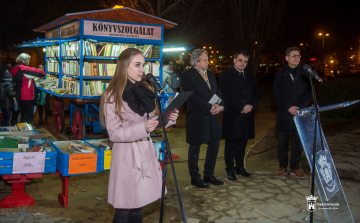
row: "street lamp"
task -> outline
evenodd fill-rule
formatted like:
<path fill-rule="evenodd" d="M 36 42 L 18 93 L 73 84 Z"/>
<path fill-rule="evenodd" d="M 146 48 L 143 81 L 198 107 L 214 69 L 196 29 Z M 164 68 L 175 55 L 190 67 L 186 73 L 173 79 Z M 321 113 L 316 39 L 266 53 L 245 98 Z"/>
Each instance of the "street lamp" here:
<path fill-rule="evenodd" d="M 324 44 L 325 36 L 329 36 L 329 34 L 324 34 L 324 35 L 321 33 L 319 33 L 319 36 L 322 36 L 322 49 L 324 52 Z"/>
<path fill-rule="evenodd" d="M 325 66 L 326 62 L 326 59 L 324 51 L 324 46 L 325 36 L 329 36 L 329 34 L 318 33 L 320 34 L 317 35 L 322 36 L 322 52 L 324 59 L 324 74 L 325 76 L 326 64 Z"/>

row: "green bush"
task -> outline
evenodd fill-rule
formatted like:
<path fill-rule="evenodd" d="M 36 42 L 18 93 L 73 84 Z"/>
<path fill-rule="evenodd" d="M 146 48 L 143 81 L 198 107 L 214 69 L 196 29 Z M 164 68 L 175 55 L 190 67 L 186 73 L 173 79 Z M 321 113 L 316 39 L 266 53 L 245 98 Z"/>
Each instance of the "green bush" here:
<path fill-rule="evenodd" d="M 335 104 L 343 102 L 351 101 L 360 99 L 360 78 L 350 78 L 348 79 L 337 79 L 324 82 L 322 85 L 318 85 L 316 90 L 317 92 L 318 103 L 320 107 L 323 106 Z M 347 107 L 321 113 L 321 116 L 330 117 L 353 118 L 360 118 L 360 101 L 359 103 Z"/>

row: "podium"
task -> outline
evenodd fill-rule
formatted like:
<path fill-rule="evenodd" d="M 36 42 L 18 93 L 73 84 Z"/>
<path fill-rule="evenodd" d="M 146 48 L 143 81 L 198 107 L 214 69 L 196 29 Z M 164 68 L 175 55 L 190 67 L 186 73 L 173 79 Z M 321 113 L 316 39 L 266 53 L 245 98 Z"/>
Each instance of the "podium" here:
<path fill-rule="evenodd" d="M 314 106 L 297 111 L 299 112 L 294 117 L 294 121 L 300 137 L 311 171 L 315 171 L 315 181 L 318 191 L 320 199 L 316 196 L 307 196 L 307 210 L 310 212 L 324 211 L 328 222 L 354 222 L 353 218 L 334 163 L 331 154 L 321 127 L 317 121 L 316 126 L 316 131 L 315 130 L 316 115 Z M 328 106 L 318 108 L 319 112 L 344 107 L 344 103 Z M 316 152 L 315 161 L 315 170 L 312 169 L 313 157 L 313 149 L 315 134 L 316 133 L 316 144 L 315 148 Z"/>

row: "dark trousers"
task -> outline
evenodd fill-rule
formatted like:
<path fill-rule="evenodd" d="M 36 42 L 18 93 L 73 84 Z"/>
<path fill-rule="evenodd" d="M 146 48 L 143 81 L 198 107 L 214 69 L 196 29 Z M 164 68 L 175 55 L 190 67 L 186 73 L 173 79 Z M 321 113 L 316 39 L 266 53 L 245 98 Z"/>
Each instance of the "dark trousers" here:
<path fill-rule="evenodd" d="M 8 109 L 10 108 L 3 108 L 5 109 L 1 109 L 2 113 L 2 117 L 1 126 L 10 126 L 10 122 L 11 114 L 13 109 L 12 108 Z"/>
<path fill-rule="evenodd" d="M 211 142 L 206 145 L 208 145 L 205 159 L 204 170 L 204 176 L 208 177 L 213 176 L 218 152 L 220 143 L 221 142 L 217 141 L 215 142 Z M 197 179 L 202 177 L 199 173 L 198 161 L 201 144 L 190 144 L 189 146 L 188 161 L 188 166 L 190 175 L 192 179 Z"/>
<path fill-rule="evenodd" d="M 43 120 L 43 110 L 45 107 L 45 122 L 47 122 L 47 116 L 49 115 L 50 101 L 50 95 L 51 94 L 47 93 L 45 95 L 45 104 L 43 105 L 38 106 L 39 120 L 39 122 L 42 122 Z"/>
<path fill-rule="evenodd" d="M 235 170 L 244 166 L 245 149 L 247 144 L 248 139 L 238 139 L 236 140 L 225 140 L 225 149 L 224 154 L 226 167 L 226 171 L 230 173 L 234 172 Z M 234 160 L 235 158 L 236 167 L 234 167 Z"/>
<path fill-rule="evenodd" d="M 142 208 L 138 208 L 136 209 L 116 209 L 115 215 L 113 221 L 113 223 L 142 223 Z"/>
<path fill-rule="evenodd" d="M 299 163 L 301 156 L 302 151 L 303 149 L 300 138 L 296 129 L 293 131 L 278 131 L 278 155 L 279 165 L 280 167 L 284 167 L 286 169 L 288 165 L 288 152 L 289 140 L 290 132 L 292 132 L 291 154 L 290 163 L 290 168 L 293 169 L 299 169 Z"/>
<path fill-rule="evenodd" d="M 34 100 L 20 100 L 18 101 L 21 113 L 21 115 L 20 122 L 22 123 L 26 122 L 30 124 L 32 123 L 34 112 Z"/>

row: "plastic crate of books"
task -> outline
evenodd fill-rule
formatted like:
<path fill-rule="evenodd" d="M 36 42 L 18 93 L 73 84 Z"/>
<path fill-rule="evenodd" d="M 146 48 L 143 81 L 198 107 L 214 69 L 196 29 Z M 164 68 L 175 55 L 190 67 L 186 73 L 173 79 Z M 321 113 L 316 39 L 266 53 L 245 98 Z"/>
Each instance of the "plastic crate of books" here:
<path fill-rule="evenodd" d="M 36 139 L 30 138 L 28 141 L 29 147 L 29 151 L 33 151 L 35 152 L 42 151 L 46 151 L 45 171 L 43 172 L 46 173 L 56 173 L 56 165 L 57 151 L 53 148 L 51 146 L 51 142 L 50 138 L 42 138 Z"/>
<path fill-rule="evenodd" d="M 57 168 L 61 173 L 64 176 L 82 175 L 85 174 L 99 173 L 100 170 L 98 164 L 98 153 L 96 149 L 86 144 L 84 140 L 80 141 L 55 141 L 51 142 L 51 146 L 57 151 L 57 160 L 56 164 Z"/>
<path fill-rule="evenodd" d="M 0 133 L 3 132 L 8 132 L 19 131 L 17 127 L 15 126 L 3 126 L 5 127 L 0 127 Z"/>
<path fill-rule="evenodd" d="M 85 140 L 85 142 L 97 149 L 99 156 L 98 164 L 99 164 L 100 171 L 105 171 L 110 170 L 111 158 L 113 142 L 112 142 L 107 138 L 103 138 L 101 139 L 91 139 Z"/>
<path fill-rule="evenodd" d="M 40 149 L 33 150 L 29 149 L 28 141 L 33 140 L 26 137 L 1 136 L 0 139 L 0 174 L 16 174 L 39 173 L 56 173 L 56 151 L 50 147 L 44 148 L 39 146 Z"/>

